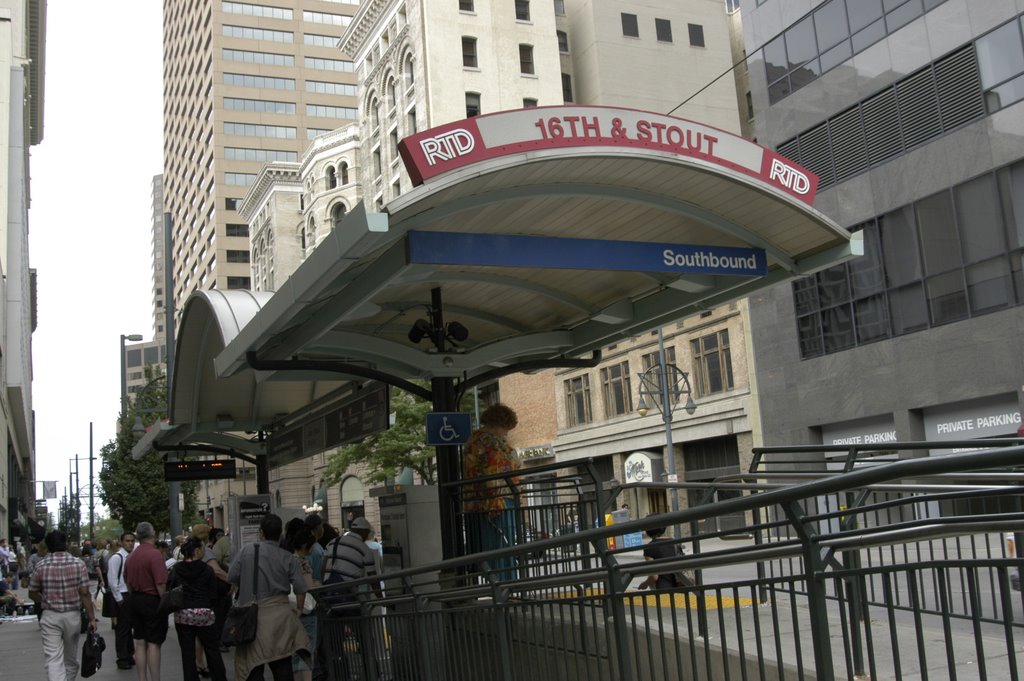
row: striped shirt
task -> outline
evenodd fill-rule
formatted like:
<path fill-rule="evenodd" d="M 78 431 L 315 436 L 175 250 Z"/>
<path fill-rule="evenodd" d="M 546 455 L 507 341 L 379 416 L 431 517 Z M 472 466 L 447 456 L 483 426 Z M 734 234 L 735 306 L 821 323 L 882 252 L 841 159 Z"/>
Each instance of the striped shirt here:
<path fill-rule="evenodd" d="M 376 575 L 377 573 L 375 557 L 373 550 L 369 548 L 359 535 L 353 532 L 348 532 L 330 542 L 324 553 L 325 569 L 324 582 L 341 580 L 348 581 Z"/>
<path fill-rule="evenodd" d="M 90 585 L 87 569 L 83 562 L 66 552 L 57 552 L 49 554 L 39 561 L 29 580 L 29 591 L 42 593 L 42 609 L 58 612 L 70 612 L 79 610 L 82 606 L 79 589 L 84 587 L 88 590 Z"/>

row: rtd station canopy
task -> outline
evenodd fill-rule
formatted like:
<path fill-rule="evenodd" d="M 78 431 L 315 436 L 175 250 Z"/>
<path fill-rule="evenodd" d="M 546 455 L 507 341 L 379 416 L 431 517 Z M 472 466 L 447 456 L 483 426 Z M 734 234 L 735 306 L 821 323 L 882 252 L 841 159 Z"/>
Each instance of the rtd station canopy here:
<path fill-rule="evenodd" d="M 862 242 L 812 207 L 817 181 L 812 174 L 771 151 L 738 136 L 687 120 L 627 109 L 569 106 L 514 110 L 462 120 L 405 138 L 399 149 L 415 188 L 387 204 L 386 213 L 368 213 L 360 203 L 273 295 L 240 291 L 198 293 L 188 300 L 183 313 L 175 361 L 170 418 L 175 427 L 155 437 L 167 444 L 213 440 L 215 432 L 278 429 L 345 392 L 347 385 L 379 376 L 401 379 L 445 379 L 470 384 L 522 369 L 533 369 L 599 353 L 602 347 L 793 277 L 804 275 L 862 253 Z M 437 323 L 446 329 L 443 349 L 409 338 L 428 334 Z"/>

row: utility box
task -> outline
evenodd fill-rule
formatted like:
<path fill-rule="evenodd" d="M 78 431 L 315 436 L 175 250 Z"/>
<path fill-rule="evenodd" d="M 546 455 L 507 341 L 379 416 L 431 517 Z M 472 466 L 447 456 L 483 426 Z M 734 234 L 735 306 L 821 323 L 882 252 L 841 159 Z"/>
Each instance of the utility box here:
<path fill-rule="evenodd" d="M 438 490 L 437 486 L 417 485 L 397 485 L 370 489 L 370 495 L 377 498 L 380 512 L 380 526 L 379 539 L 383 547 L 383 568 L 385 573 L 432 564 L 442 560 L 442 544 L 441 540 Z"/>

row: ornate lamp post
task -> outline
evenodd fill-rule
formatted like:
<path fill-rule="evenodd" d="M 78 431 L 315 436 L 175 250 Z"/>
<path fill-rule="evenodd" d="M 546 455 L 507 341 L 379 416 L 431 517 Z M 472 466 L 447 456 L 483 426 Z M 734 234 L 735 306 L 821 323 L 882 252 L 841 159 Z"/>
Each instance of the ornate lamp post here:
<path fill-rule="evenodd" d="M 658 362 L 639 375 L 639 397 L 637 411 L 643 417 L 649 412 L 649 404 L 653 404 L 661 414 L 665 425 L 666 449 L 665 457 L 669 482 L 677 482 L 672 431 L 673 414 L 681 399 L 685 395 L 684 410 L 691 415 L 696 412 L 696 404 L 693 400 L 688 373 L 681 370 L 675 365 L 666 363 L 664 342 L 661 328 L 658 328 Z M 670 509 L 674 512 L 679 510 L 678 491 L 672 489 Z M 678 528 L 674 528 L 674 535 L 679 538 Z"/>

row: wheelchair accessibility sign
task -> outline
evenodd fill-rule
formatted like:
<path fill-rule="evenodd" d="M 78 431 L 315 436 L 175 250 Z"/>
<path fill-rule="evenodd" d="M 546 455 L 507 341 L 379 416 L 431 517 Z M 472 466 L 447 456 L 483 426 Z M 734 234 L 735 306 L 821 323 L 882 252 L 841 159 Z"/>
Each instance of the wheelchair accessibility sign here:
<path fill-rule="evenodd" d="M 471 429 L 471 415 L 466 412 L 435 412 L 426 414 L 426 444 L 435 446 L 446 445 L 461 445 L 467 442 Z"/>

